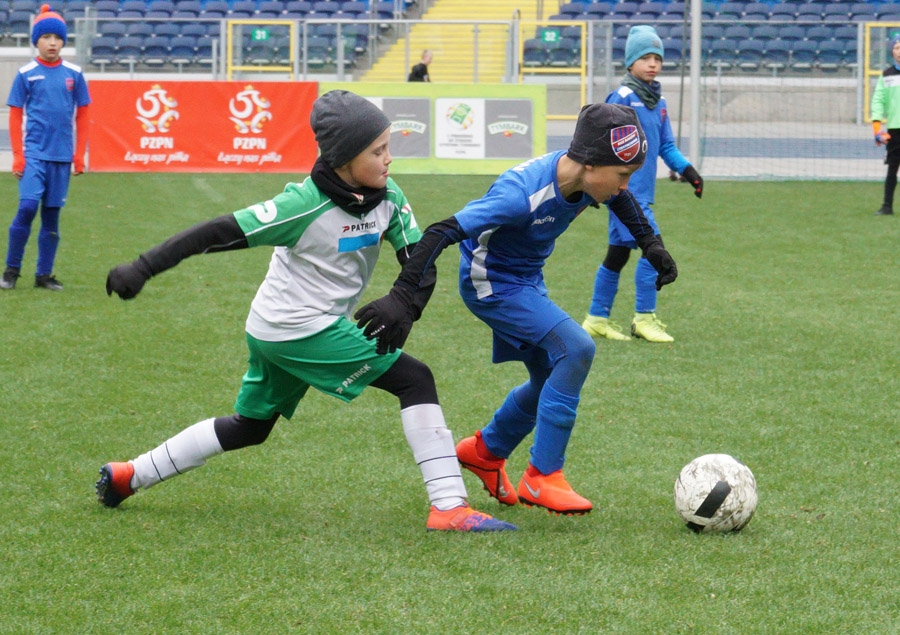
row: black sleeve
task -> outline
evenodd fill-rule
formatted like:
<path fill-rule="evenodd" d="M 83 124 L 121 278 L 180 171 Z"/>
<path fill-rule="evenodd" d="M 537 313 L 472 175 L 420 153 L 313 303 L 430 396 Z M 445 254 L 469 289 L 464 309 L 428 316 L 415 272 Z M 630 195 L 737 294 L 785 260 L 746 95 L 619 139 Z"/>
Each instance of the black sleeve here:
<path fill-rule="evenodd" d="M 196 225 L 175 235 L 141 255 L 139 259 L 147 265 L 154 276 L 176 265 L 183 260 L 194 255 L 247 248 L 249 245 L 243 231 L 232 214 L 227 214 Z"/>
<path fill-rule="evenodd" d="M 609 208 L 626 227 L 640 245 L 642 242 L 642 238 L 654 236 L 654 231 L 643 212 L 639 204 L 630 191 L 626 190 L 612 198 L 608 204 Z"/>
<path fill-rule="evenodd" d="M 436 283 L 437 275 L 436 265 L 433 263 L 425 272 L 419 287 L 414 291 L 412 300 L 414 311 L 414 321 L 419 319 L 433 292 Z M 411 255 L 419 243 L 415 243 L 396 251 L 398 261 L 402 267 L 408 262 Z"/>
<path fill-rule="evenodd" d="M 466 238 L 454 216 L 433 224 L 429 226 L 404 265 L 394 285 L 399 285 L 416 294 L 429 283 L 429 279 L 432 275 L 436 277 L 435 260 L 446 247 L 461 241 Z M 429 284 L 434 285 L 434 279 Z M 424 308 L 424 303 L 418 309 Z"/>

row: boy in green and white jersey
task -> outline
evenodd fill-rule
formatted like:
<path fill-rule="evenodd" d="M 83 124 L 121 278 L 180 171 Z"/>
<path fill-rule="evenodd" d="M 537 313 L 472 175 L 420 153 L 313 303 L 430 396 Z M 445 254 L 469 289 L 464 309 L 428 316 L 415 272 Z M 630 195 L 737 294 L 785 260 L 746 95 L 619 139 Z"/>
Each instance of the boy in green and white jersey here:
<path fill-rule="evenodd" d="M 422 235 L 403 192 L 388 175 L 390 122 L 374 104 L 348 91 L 330 91 L 315 101 L 310 120 L 321 154 L 306 181 L 290 184 L 272 199 L 194 226 L 142 254 L 135 261 L 112 268 L 107 279 L 107 291 L 127 300 L 136 297 L 147 280 L 193 255 L 267 245 L 274 248 L 268 271 L 254 299 L 246 323 L 249 363 L 232 415 L 200 421 L 131 461 L 106 463 L 96 486 L 99 502 L 113 508 L 134 493 L 204 464 L 208 457 L 264 442 L 280 415 L 290 419 L 309 386 L 348 402 L 370 385 L 398 396 L 404 432 L 423 475 L 431 504 L 427 525 L 428 530 L 499 531 L 517 528 L 469 508 L 451 433 L 445 424 L 432 373 L 425 364 L 399 350 L 433 290 L 437 270 L 429 271 L 430 283 L 417 293 L 415 316 L 406 324 L 395 326 L 396 337 L 370 339 L 349 319 L 371 278 L 384 239 L 392 245 L 402 265 Z"/>

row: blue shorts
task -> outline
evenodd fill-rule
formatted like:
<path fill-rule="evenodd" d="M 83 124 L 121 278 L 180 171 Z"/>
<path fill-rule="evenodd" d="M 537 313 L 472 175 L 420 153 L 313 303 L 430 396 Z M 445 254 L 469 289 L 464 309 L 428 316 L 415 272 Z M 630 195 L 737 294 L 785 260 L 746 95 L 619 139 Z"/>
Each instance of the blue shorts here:
<path fill-rule="evenodd" d="M 510 285 L 493 284 L 494 294 L 478 299 L 474 292 L 460 289 L 465 304 L 475 315 L 489 326 L 493 332 L 493 363 L 499 363 L 510 361 L 524 361 L 535 358 L 533 348 L 557 325 L 571 317 L 548 298 L 546 288 L 542 286 Z"/>
<path fill-rule="evenodd" d="M 71 172 L 71 162 L 63 162 L 45 161 L 39 159 L 27 158 L 25 170 L 23 175 L 19 182 L 19 195 L 21 199 L 40 200 L 45 207 L 64 207 L 66 200 Z"/>
<path fill-rule="evenodd" d="M 625 226 L 614 213 L 609 212 L 609 222 L 608 229 L 609 237 L 608 242 L 610 245 L 623 246 L 633 249 L 637 249 L 637 243 L 632 235 Z M 648 203 L 640 202 L 640 205 L 643 212 L 656 235 L 661 233 L 655 219 L 654 213 Z"/>

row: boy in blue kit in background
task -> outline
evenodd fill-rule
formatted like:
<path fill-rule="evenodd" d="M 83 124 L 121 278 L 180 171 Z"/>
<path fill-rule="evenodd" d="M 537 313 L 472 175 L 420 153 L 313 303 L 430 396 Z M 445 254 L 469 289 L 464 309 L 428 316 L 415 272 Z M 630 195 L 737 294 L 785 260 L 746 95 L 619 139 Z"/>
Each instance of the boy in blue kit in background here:
<path fill-rule="evenodd" d="M 355 315 L 367 336 L 377 338 L 381 347 L 402 347 L 417 314 L 413 299 L 434 260 L 448 245 L 460 243 L 459 291 L 467 307 L 493 330 L 493 362 L 520 361 L 525 364 L 530 379 L 510 392 L 487 426 L 459 443 L 456 449 L 461 464 L 479 477 L 490 495 L 505 504 L 539 506 L 560 514 L 583 514 L 593 509 L 590 501 L 573 491 L 562 472 L 566 450 L 575 420 L 581 390 L 596 351 L 591 337 L 573 319 L 549 299 L 542 272 L 545 261 L 553 251 L 556 240 L 585 208 L 606 201 L 632 234 L 658 272 L 657 285 L 672 283 L 678 274 L 674 263 L 626 187 L 633 172 L 642 164 L 647 144 L 633 109 L 621 105 L 593 104 L 582 108 L 569 150 L 543 155 L 504 172 L 481 199 L 470 202 L 454 216 L 429 226 L 388 295 L 361 308 Z M 516 490 L 505 472 L 506 459 L 530 432 L 535 431 L 530 463 Z"/>
<path fill-rule="evenodd" d="M 656 234 L 660 233 L 651 206 L 654 202 L 658 157 L 691 184 L 698 199 L 703 195 L 703 180 L 676 146 L 667 111 L 667 105 L 656 77 L 661 70 L 664 56 L 662 42 L 652 26 L 633 26 L 626 41 L 625 64 L 628 72 L 621 86 L 607 97 L 607 103 L 623 104 L 634 108 L 647 137 L 648 149 L 645 163 L 631 178 L 629 188 Z M 610 317 L 619 284 L 620 274 L 629 259 L 630 252 L 639 245 L 612 211 L 609 215 L 609 242 L 607 254 L 596 274 L 593 295 L 588 315 L 582 325 L 591 335 L 616 340 L 630 339 Z M 675 340 L 656 316 L 657 291 L 655 270 L 645 258 L 640 258 L 635 269 L 636 300 L 635 313 L 631 326 L 631 334 L 651 342 L 671 342 Z"/>
<path fill-rule="evenodd" d="M 384 241 L 391 244 L 401 265 L 421 234 L 406 197 L 389 175 L 390 121 L 373 103 L 351 92 L 335 90 L 322 95 L 314 103 L 309 122 L 322 154 L 303 183 L 289 183 L 281 193 L 268 200 L 194 226 L 109 272 L 106 291 L 127 300 L 135 297 L 148 280 L 193 255 L 263 246 L 274 247 L 269 269 L 251 305 L 245 328 L 250 361 L 232 415 L 201 420 L 133 460 L 103 464 L 96 487 L 98 499 L 103 506 L 116 507 L 129 496 L 201 466 L 215 455 L 263 443 L 281 415 L 290 418 L 310 387 L 348 402 L 370 385 L 399 397 L 402 428 L 423 477 L 431 504 L 426 530 L 477 532 L 515 530 L 515 526 L 471 509 L 451 436 L 444 420 L 433 376 L 428 366 L 399 350 L 387 351 L 366 339 L 349 317 L 370 280 Z M 437 271 L 430 267 L 413 304 L 424 306 L 433 289 Z"/>
<path fill-rule="evenodd" d="M 84 156 L 88 138 L 90 98 L 86 81 L 80 67 L 61 59 L 60 54 L 67 37 L 66 23 L 59 14 L 50 11 L 49 5 L 43 5 L 33 24 L 31 40 L 38 50 L 38 57 L 19 69 L 14 79 L 7 103 L 9 107 L 9 131 L 13 154 L 13 174 L 20 180 L 18 211 L 9 228 L 9 240 L 4 273 L 0 279 L 0 289 L 14 289 L 20 273 L 26 244 L 30 236 L 32 224 L 40 206 L 41 220 L 38 242 L 35 287 L 62 291 L 63 285 L 52 275 L 59 241 L 59 216 L 66 199 L 71 171 L 80 176 L 85 170 Z M 23 114 L 27 116 L 24 143 L 22 135 Z M 74 113 L 77 143 L 73 139 L 72 114 Z"/>

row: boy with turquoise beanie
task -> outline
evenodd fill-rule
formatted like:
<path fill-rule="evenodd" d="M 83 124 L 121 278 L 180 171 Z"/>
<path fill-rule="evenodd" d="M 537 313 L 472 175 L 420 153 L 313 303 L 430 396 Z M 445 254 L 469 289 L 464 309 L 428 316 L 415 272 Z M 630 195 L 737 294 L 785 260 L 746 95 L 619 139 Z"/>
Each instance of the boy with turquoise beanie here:
<path fill-rule="evenodd" d="M 626 105 L 634 109 L 647 138 L 647 155 L 643 166 L 632 175 L 629 188 L 658 237 L 660 232 L 651 206 L 654 202 L 658 157 L 693 186 L 696 197 L 702 197 L 703 180 L 676 146 L 668 115 L 667 104 L 656 78 L 661 71 L 664 54 L 662 40 L 651 25 L 632 26 L 626 41 L 625 56 L 626 75 L 620 87 L 606 98 L 606 103 Z M 593 295 L 588 315 L 582 325 L 592 336 L 616 340 L 631 340 L 610 317 L 613 303 L 618 290 L 620 274 L 638 243 L 612 211 L 609 215 L 609 230 L 608 251 L 596 274 Z M 635 272 L 636 297 L 635 314 L 631 324 L 631 334 L 646 341 L 663 343 L 675 341 L 656 315 L 657 289 L 657 272 L 646 258 L 640 257 Z"/>

